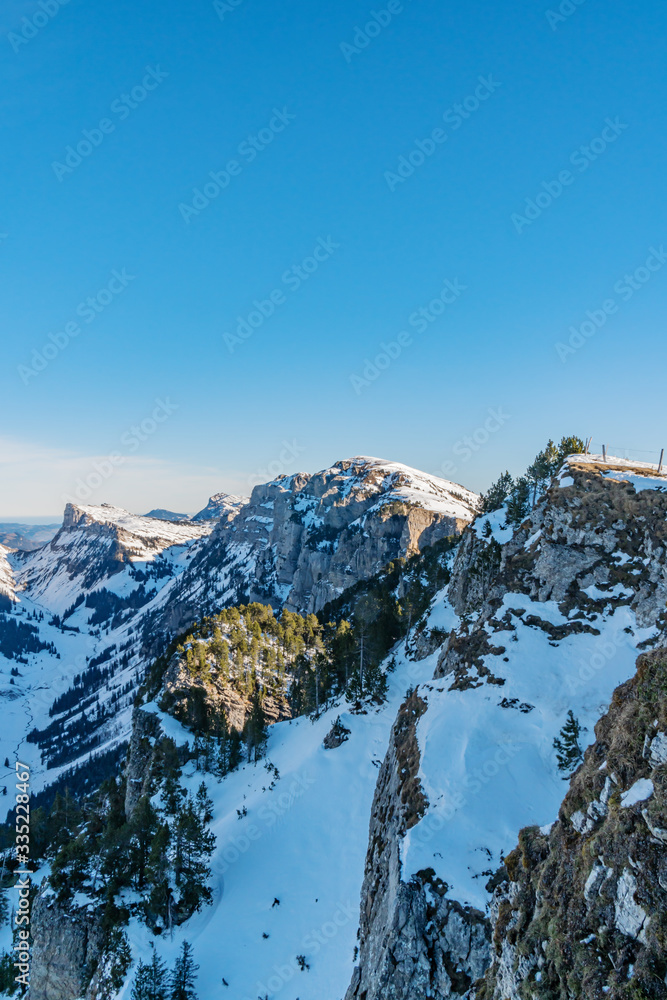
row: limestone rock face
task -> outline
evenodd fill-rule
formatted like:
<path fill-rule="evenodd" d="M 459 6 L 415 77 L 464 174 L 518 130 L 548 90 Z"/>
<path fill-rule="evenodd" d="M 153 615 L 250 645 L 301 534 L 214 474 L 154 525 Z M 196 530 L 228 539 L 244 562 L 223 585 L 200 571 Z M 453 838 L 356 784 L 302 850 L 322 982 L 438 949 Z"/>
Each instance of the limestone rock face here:
<path fill-rule="evenodd" d="M 218 523 L 207 544 L 203 546 L 176 585 L 168 605 L 160 614 L 155 629 L 173 633 L 215 608 L 240 601 L 259 601 L 305 613 L 317 611 L 359 581 L 367 579 L 392 560 L 411 556 L 444 537 L 460 534 L 475 516 L 479 498 L 462 487 L 397 464 L 362 457 L 338 462 L 329 469 L 312 475 L 301 473 L 255 487 L 249 502 L 231 520 Z"/>
<path fill-rule="evenodd" d="M 89 984 L 90 970 L 96 966 L 103 948 L 104 942 L 98 918 L 93 914 L 69 905 L 65 909 L 55 900 L 54 896 L 40 893 L 35 899 L 32 916 L 32 929 L 34 941 L 32 955 L 30 986 L 27 996 L 28 1000 L 77 1000 L 84 995 Z"/>

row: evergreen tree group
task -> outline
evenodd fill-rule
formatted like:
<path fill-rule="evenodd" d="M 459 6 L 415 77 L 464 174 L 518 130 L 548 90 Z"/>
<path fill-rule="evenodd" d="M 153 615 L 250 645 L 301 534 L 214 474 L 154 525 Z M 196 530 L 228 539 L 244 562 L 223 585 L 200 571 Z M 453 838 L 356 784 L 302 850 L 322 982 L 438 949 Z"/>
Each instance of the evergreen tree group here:
<path fill-rule="evenodd" d="M 506 506 L 506 524 L 515 528 L 523 522 L 560 468 L 566 455 L 582 453 L 585 447 L 582 438 L 570 436 L 562 438 L 557 447 L 551 439 L 547 445 L 535 458 L 524 475 L 514 479 L 508 471 L 504 472 L 482 497 L 482 512 L 489 513 Z"/>
<path fill-rule="evenodd" d="M 185 940 L 172 970 L 168 972 L 166 963 L 160 959 L 152 944 L 151 962 L 146 963 L 140 961 L 136 972 L 130 1000 L 197 1000 L 195 985 L 197 972 L 200 967 L 194 963 L 192 946 Z"/>

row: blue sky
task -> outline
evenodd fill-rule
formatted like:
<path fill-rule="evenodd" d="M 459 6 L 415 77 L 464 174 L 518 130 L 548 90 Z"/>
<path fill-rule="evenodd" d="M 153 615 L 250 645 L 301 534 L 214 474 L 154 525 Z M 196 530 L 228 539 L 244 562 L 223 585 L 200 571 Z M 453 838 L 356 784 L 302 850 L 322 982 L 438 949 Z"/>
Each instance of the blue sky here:
<path fill-rule="evenodd" d="M 266 473 L 314 470 L 356 453 L 390 458 L 483 489 L 506 467 L 519 473 L 549 437 L 574 432 L 648 459 L 665 444 L 663 372 L 667 229 L 665 197 L 665 7 L 658 4 L 518 0 L 509 6 L 481 0 L 462 5 L 425 0 L 373 4 L 348 0 L 318 10 L 303 0 L 288 0 L 270 12 L 256 0 L 221 2 L 68 3 L 7 1 L 0 16 L 0 69 L 3 73 L 0 232 L 1 327 L 0 518 L 58 514 L 67 496 L 112 502 L 139 511 L 157 506 L 195 511 L 216 489 L 244 493 Z M 252 335 L 238 336 L 256 303 Z M 485 433 L 490 409 L 502 414 Z M 468 450 L 465 436 L 484 442 Z"/>

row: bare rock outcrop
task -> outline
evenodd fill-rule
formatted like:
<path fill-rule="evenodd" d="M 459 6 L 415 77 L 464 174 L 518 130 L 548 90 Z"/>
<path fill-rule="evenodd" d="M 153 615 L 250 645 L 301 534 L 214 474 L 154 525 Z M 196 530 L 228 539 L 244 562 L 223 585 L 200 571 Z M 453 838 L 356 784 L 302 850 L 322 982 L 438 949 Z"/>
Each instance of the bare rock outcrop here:
<path fill-rule="evenodd" d="M 26 1000 L 77 1000 L 84 995 L 90 983 L 91 972 L 97 965 L 105 943 L 98 915 L 86 909 L 80 909 L 69 904 L 65 907 L 59 904 L 51 890 L 39 892 L 34 903 L 32 917 L 33 944 L 29 990 Z"/>

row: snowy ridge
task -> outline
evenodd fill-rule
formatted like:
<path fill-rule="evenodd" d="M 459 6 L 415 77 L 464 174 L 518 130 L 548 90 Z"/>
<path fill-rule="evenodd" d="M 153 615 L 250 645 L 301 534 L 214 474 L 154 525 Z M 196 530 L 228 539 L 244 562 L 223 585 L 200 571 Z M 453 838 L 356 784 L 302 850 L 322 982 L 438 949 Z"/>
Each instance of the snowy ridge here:
<path fill-rule="evenodd" d="M 118 527 L 144 544 L 144 552 L 149 555 L 170 545 L 182 544 L 210 533 L 212 526 L 180 521 L 175 522 L 131 513 L 123 509 L 108 504 L 96 505 L 66 505 L 63 527 L 68 528 L 97 524 Z"/>
<path fill-rule="evenodd" d="M 402 502 L 431 511 L 468 520 L 478 512 L 479 496 L 464 487 L 442 478 L 425 473 L 405 465 L 367 456 L 358 456 L 350 460 L 352 476 L 351 489 L 364 488 L 362 483 L 382 482 L 382 496 L 374 510 L 393 502 Z M 346 469 L 347 462 L 337 463 L 334 468 Z M 357 486 L 358 478 L 361 483 Z"/>
<path fill-rule="evenodd" d="M 49 610 L 61 613 L 82 593 L 107 585 L 116 591 L 134 589 L 137 584 L 128 573 L 133 565 L 138 570 L 160 558 L 170 561 L 187 547 L 206 537 L 215 526 L 209 523 L 194 525 L 189 522 L 169 522 L 153 518 L 146 518 L 109 505 L 93 506 L 76 506 L 67 504 L 63 526 L 52 541 L 37 551 L 15 559 L 17 590 L 28 592 L 32 599 L 45 604 Z"/>
<path fill-rule="evenodd" d="M 211 497 L 206 507 L 193 516 L 191 520 L 195 522 L 224 518 L 230 520 L 238 514 L 242 507 L 249 503 L 249 498 L 241 496 L 222 493 L 218 493 Z"/>

